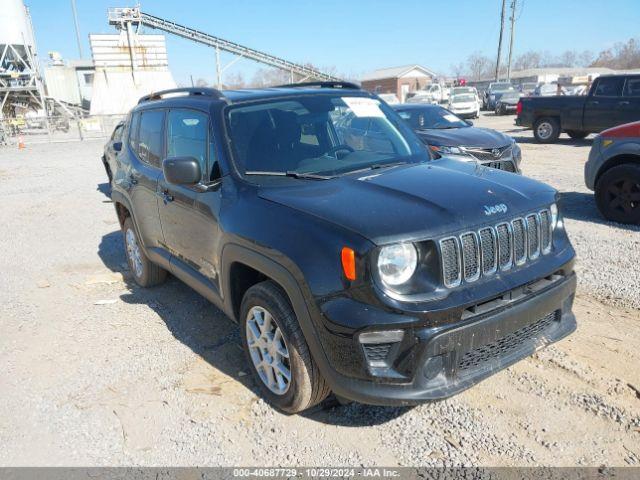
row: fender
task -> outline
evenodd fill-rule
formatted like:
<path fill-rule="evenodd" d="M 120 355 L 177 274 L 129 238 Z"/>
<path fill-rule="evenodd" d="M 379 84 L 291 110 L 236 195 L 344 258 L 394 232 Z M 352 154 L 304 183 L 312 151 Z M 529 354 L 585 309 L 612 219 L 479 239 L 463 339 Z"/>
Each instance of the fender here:
<path fill-rule="evenodd" d="M 150 249 L 145 246 L 142 240 L 137 222 L 133 213 L 130 202 L 126 196 L 122 192 L 112 189 L 111 195 L 111 199 L 114 205 L 119 222 L 120 220 L 118 213 L 116 203 L 120 203 L 128 210 L 130 218 L 131 218 L 139 241 L 139 245 L 147 257 L 152 261 L 158 264 L 167 270 L 170 270 L 170 263 L 171 255 L 166 251 L 159 248 L 152 248 Z M 122 228 L 122 223 L 119 224 Z"/>
<path fill-rule="evenodd" d="M 607 148 L 601 155 L 604 161 L 598 170 L 594 183 L 596 184 L 603 173 L 615 166 L 625 163 L 640 163 L 640 143 L 630 142 L 618 143 L 614 142 L 614 144 Z M 636 157 L 635 161 L 629 157 Z"/>
<path fill-rule="evenodd" d="M 221 265 L 221 278 L 225 280 L 221 282 L 223 293 L 225 313 L 231 318 L 239 322 L 234 313 L 230 289 L 230 268 L 232 263 L 240 262 L 262 273 L 280 285 L 288 296 L 312 355 L 313 360 L 317 363 L 324 378 L 331 382 L 335 375 L 323 350 L 318 339 L 318 335 L 314 326 L 309 309 L 310 305 L 306 302 L 303 290 L 304 286 L 296 280 L 296 276 L 281 264 L 262 254 L 246 247 L 236 244 L 228 244 L 223 247 Z M 302 273 L 298 272 L 299 278 L 303 278 Z M 281 255 L 282 259 L 288 257 Z"/>

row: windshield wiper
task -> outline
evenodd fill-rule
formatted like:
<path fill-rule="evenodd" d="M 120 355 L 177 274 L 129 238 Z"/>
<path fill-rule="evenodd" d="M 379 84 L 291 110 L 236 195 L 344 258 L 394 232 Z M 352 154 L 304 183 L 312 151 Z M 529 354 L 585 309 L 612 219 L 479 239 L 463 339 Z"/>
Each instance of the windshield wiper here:
<path fill-rule="evenodd" d="M 392 167 L 406 164 L 409 162 L 405 161 L 395 161 L 397 162 L 392 162 L 376 164 L 371 165 L 370 168 L 371 170 Z"/>
<path fill-rule="evenodd" d="M 246 171 L 244 175 L 255 175 L 278 176 L 282 176 L 295 178 L 300 179 L 325 180 L 330 179 L 335 177 L 332 176 L 328 176 L 310 173 L 304 173 L 292 171 L 281 172 L 277 171 Z"/>

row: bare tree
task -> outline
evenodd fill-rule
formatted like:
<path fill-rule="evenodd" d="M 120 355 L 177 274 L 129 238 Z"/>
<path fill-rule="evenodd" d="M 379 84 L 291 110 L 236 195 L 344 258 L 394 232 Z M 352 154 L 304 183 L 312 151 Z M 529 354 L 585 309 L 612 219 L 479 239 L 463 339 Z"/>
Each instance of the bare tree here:
<path fill-rule="evenodd" d="M 475 52 L 467 58 L 467 67 L 472 81 L 478 81 L 491 76 L 493 67 L 493 61 L 484 55 L 480 52 Z"/>
<path fill-rule="evenodd" d="M 454 77 L 459 78 L 463 77 L 465 75 L 466 69 L 466 68 L 463 62 L 459 62 L 459 63 L 451 65 L 450 69 L 453 74 Z"/>
<path fill-rule="evenodd" d="M 232 73 L 226 75 L 223 82 L 226 89 L 240 89 L 246 87 L 246 83 L 242 74 L 243 73 Z"/>
<path fill-rule="evenodd" d="M 519 55 L 516 59 L 514 63 L 515 70 L 522 70 L 534 68 L 538 68 L 541 66 L 542 58 L 541 54 L 539 52 L 531 51 L 526 52 L 526 53 Z"/>
<path fill-rule="evenodd" d="M 195 86 L 200 88 L 204 88 L 209 86 L 208 82 L 204 79 L 202 78 L 198 78 L 195 83 Z"/>

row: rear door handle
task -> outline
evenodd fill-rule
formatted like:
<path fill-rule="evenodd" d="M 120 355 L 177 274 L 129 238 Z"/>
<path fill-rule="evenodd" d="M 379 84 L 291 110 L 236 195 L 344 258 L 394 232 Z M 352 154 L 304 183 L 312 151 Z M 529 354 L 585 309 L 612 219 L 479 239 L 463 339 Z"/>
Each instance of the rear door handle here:
<path fill-rule="evenodd" d="M 629 101 L 621 101 L 617 103 L 619 104 L 617 105 L 621 106 L 625 106 L 629 105 Z"/>

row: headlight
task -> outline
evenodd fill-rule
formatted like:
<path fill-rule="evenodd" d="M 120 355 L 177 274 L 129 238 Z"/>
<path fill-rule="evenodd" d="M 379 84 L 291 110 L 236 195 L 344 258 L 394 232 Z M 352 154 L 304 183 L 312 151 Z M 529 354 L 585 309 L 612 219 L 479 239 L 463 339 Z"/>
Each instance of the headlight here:
<path fill-rule="evenodd" d="M 552 230 L 555 230 L 558 220 L 558 209 L 557 204 L 553 203 L 550 208 Z"/>
<path fill-rule="evenodd" d="M 464 154 L 462 150 L 460 148 L 451 146 L 431 146 L 430 148 L 434 151 L 440 154 L 444 155 L 453 154 L 458 155 L 462 155 Z"/>
<path fill-rule="evenodd" d="M 518 144 L 514 140 L 512 144 L 512 156 L 517 165 L 519 165 L 521 161 L 522 157 L 521 149 Z"/>
<path fill-rule="evenodd" d="M 380 277 L 384 283 L 393 286 L 402 284 L 409 280 L 415 271 L 417 266 L 417 251 L 413 244 L 407 243 L 402 243 L 383 247 L 380 251 L 378 258 L 378 270 Z"/>

